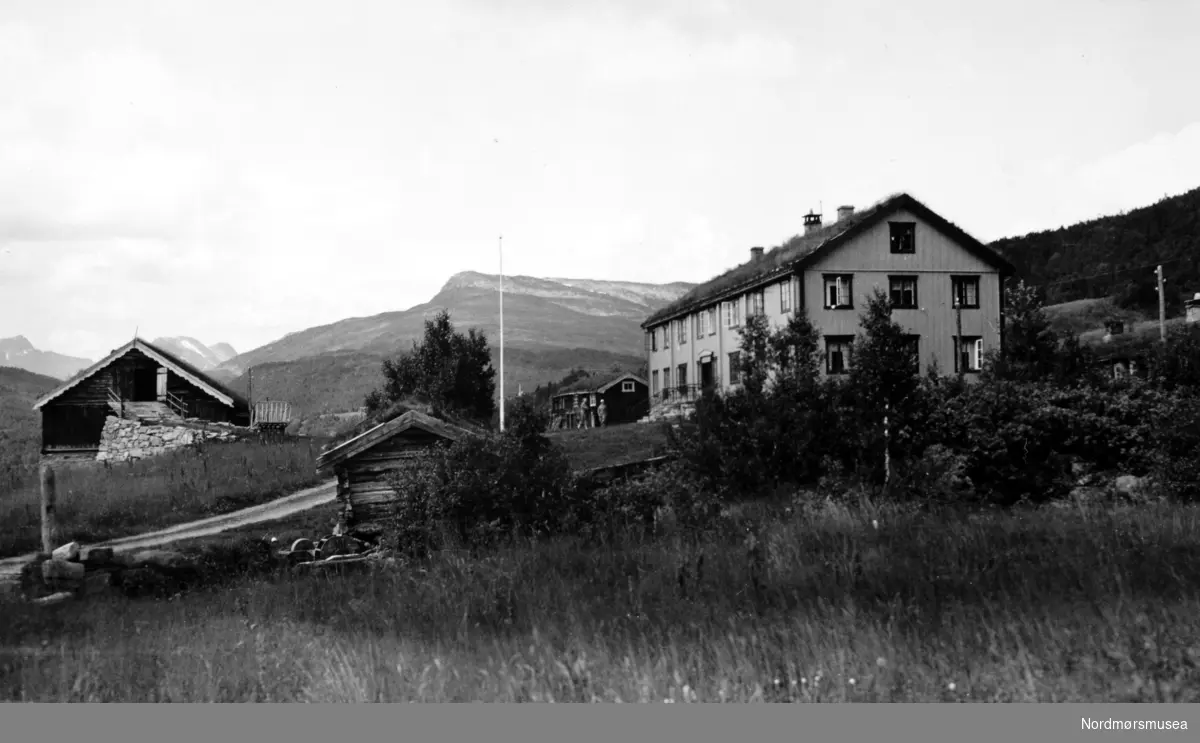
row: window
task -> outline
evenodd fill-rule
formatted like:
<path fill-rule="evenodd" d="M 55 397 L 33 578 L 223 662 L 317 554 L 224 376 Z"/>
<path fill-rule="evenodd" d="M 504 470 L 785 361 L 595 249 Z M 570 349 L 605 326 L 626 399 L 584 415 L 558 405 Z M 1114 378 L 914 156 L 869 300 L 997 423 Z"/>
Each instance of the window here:
<path fill-rule="evenodd" d="M 982 368 L 983 346 L 982 338 L 978 337 L 964 336 L 955 340 L 955 372 L 979 372 Z"/>
<path fill-rule="evenodd" d="M 633 381 L 627 380 L 622 382 L 622 392 L 635 392 L 635 385 Z"/>
<path fill-rule="evenodd" d="M 830 374 L 843 374 L 849 369 L 853 336 L 826 336 L 826 371 Z"/>
<path fill-rule="evenodd" d="M 914 373 L 918 372 L 920 368 L 920 335 L 910 335 L 904 337 L 906 348 L 909 354 Z"/>
<path fill-rule="evenodd" d="M 915 223 L 911 222 L 889 222 L 891 254 L 910 254 L 915 253 Z"/>
<path fill-rule="evenodd" d="M 734 352 L 728 353 L 729 367 L 729 378 L 731 384 L 739 384 L 741 375 L 740 362 L 740 352 Z"/>
<path fill-rule="evenodd" d="M 979 276 L 959 276 L 952 279 L 953 308 L 979 309 Z"/>
<path fill-rule="evenodd" d="M 686 387 L 687 383 L 687 363 L 677 365 L 677 379 L 676 384 L 680 387 Z"/>
<path fill-rule="evenodd" d="M 780 298 L 780 309 L 781 313 L 787 313 L 791 312 L 793 303 L 793 282 L 790 277 L 779 284 Z"/>
<path fill-rule="evenodd" d="M 709 335 L 713 335 L 716 333 L 717 325 L 717 311 L 714 306 L 707 311 L 707 326 Z"/>
<path fill-rule="evenodd" d="M 747 293 L 747 318 L 764 314 L 765 312 L 765 299 L 763 290 L 758 290 Z"/>
<path fill-rule="evenodd" d="M 677 341 L 680 346 L 687 344 L 687 318 L 685 317 L 676 321 L 677 327 Z"/>
<path fill-rule="evenodd" d="M 650 350 L 655 353 L 658 349 L 658 345 L 657 341 L 658 335 L 658 329 L 657 328 L 650 330 Z"/>
<path fill-rule="evenodd" d="M 889 276 L 890 298 L 893 307 L 899 309 L 917 309 L 917 277 L 911 276 Z"/>
<path fill-rule="evenodd" d="M 662 325 L 663 345 L 664 350 L 671 348 L 671 340 L 670 323 Z"/>
<path fill-rule="evenodd" d="M 668 367 L 663 369 L 662 380 L 663 388 L 665 389 L 669 388 L 671 384 L 670 377 L 670 368 Z"/>
<path fill-rule="evenodd" d="M 737 300 L 723 302 L 723 308 L 724 322 L 726 327 L 737 327 L 740 323 L 740 302 Z"/>
<path fill-rule="evenodd" d="M 651 373 L 651 388 L 652 394 L 657 395 L 660 390 L 659 383 L 659 374 L 658 370 L 653 370 Z"/>
<path fill-rule="evenodd" d="M 852 275 L 845 274 L 843 275 L 825 275 L 824 279 L 825 285 L 825 309 L 852 309 Z"/>
<path fill-rule="evenodd" d="M 703 311 L 696 315 L 695 325 L 696 333 L 696 339 L 700 340 L 705 337 L 707 330 L 708 313 Z"/>

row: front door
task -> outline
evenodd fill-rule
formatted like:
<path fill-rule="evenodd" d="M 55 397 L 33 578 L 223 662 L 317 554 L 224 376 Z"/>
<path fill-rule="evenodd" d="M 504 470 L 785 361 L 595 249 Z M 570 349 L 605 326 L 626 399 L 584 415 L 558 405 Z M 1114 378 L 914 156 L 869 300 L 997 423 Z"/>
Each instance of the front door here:
<path fill-rule="evenodd" d="M 164 367 L 160 367 L 157 373 L 156 396 L 158 401 L 161 402 L 166 399 L 167 389 L 168 370 Z"/>
<path fill-rule="evenodd" d="M 713 363 L 711 358 L 700 362 L 700 382 L 702 389 L 708 389 L 712 387 L 715 381 L 714 376 Z"/>

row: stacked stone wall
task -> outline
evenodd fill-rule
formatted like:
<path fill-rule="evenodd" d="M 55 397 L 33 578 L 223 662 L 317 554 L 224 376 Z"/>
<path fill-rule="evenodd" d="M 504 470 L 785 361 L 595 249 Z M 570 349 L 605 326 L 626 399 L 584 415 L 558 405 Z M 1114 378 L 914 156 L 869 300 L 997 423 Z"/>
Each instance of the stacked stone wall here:
<path fill-rule="evenodd" d="M 100 445 L 96 461 L 123 462 L 159 455 L 206 441 L 231 441 L 239 438 L 238 431 L 235 427 L 222 424 L 209 424 L 206 428 L 190 425 L 148 424 L 109 415 L 102 432 Z"/>

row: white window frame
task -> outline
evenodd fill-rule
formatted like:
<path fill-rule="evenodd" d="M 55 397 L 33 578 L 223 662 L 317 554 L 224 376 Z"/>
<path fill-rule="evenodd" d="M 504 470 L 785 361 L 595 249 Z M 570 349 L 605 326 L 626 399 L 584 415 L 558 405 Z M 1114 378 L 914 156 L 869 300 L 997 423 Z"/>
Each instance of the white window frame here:
<path fill-rule="evenodd" d="M 853 274 L 828 274 L 823 277 L 825 309 L 853 309 L 852 291 L 853 287 Z M 830 303 L 831 289 L 835 289 L 836 302 Z"/>
<path fill-rule="evenodd" d="M 717 331 L 718 319 L 718 312 L 717 307 L 713 306 L 707 310 L 708 317 L 707 321 L 708 335 L 715 335 Z"/>
<path fill-rule="evenodd" d="M 695 324 L 696 336 L 696 340 L 700 340 L 704 338 L 707 333 L 707 312 L 702 310 L 696 314 Z"/>
<path fill-rule="evenodd" d="M 622 387 L 621 391 L 624 393 L 627 392 L 635 392 L 636 390 L 634 382 L 631 380 L 626 380 L 622 382 Z"/>
<path fill-rule="evenodd" d="M 686 345 L 688 338 L 687 317 L 676 320 L 677 326 L 677 341 L 679 346 Z"/>
<path fill-rule="evenodd" d="M 955 373 L 962 371 L 968 373 L 974 373 L 982 371 L 983 348 L 983 337 L 963 336 L 955 338 Z M 964 370 L 960 370 L 962 357 L 962 345 L 965 340 L 971 343 L 968 359 L 968 367 Z"/>
<path fill-rule="evenodd" d="M 724 308 L 723 314 L 724 314 L 725 327 L 730 328 L 738 327 L 740 324 L 740 308 L 741 301 L 739 297 L 738 299 L 723 302 Z"/>
<path fill-rule="evenodd" d="M 780 299 L 780 309 L 782 313 L 788 313 L 792 311 L 793 307 L 793 279 L 790 276 L 779 283 Z"/>

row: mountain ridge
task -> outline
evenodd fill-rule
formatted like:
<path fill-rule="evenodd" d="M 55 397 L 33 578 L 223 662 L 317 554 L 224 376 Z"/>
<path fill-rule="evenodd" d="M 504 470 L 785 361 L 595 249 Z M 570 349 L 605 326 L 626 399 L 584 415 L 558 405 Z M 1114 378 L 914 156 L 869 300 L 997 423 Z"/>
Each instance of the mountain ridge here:
<path fill-rule="evenodd" d="M 91 360 L 38 349 L 22 334 L 12 337 L 0 339 L 0 366 L 7 366 L 64 381 L 79 371 L 93 364 Z"/>
<path fill-rule="evenodd" d="M 662 284 L 574 279 L 548 279 L 525 276 L 504 276 L 505 346 L 525 350 L 588 348 L 628 357 L 642 354 L 641 321 L 654 310 L 681 296 L 694 285 L 684 282 Z M 444 308 L 458 328 L 477 327 L 494 340 L 499 332 L 499 275 L 470 271 L 453 274 L 432 299 L 405 309 L 352 318 L 288 333 L 280 338 L 217 365 L 217 373 L 239 375 L 255 364 L 288 361 L 334 352 L 359 352 L 387 357 L 408 349 L 423 333 L 425 320 Z"/>

